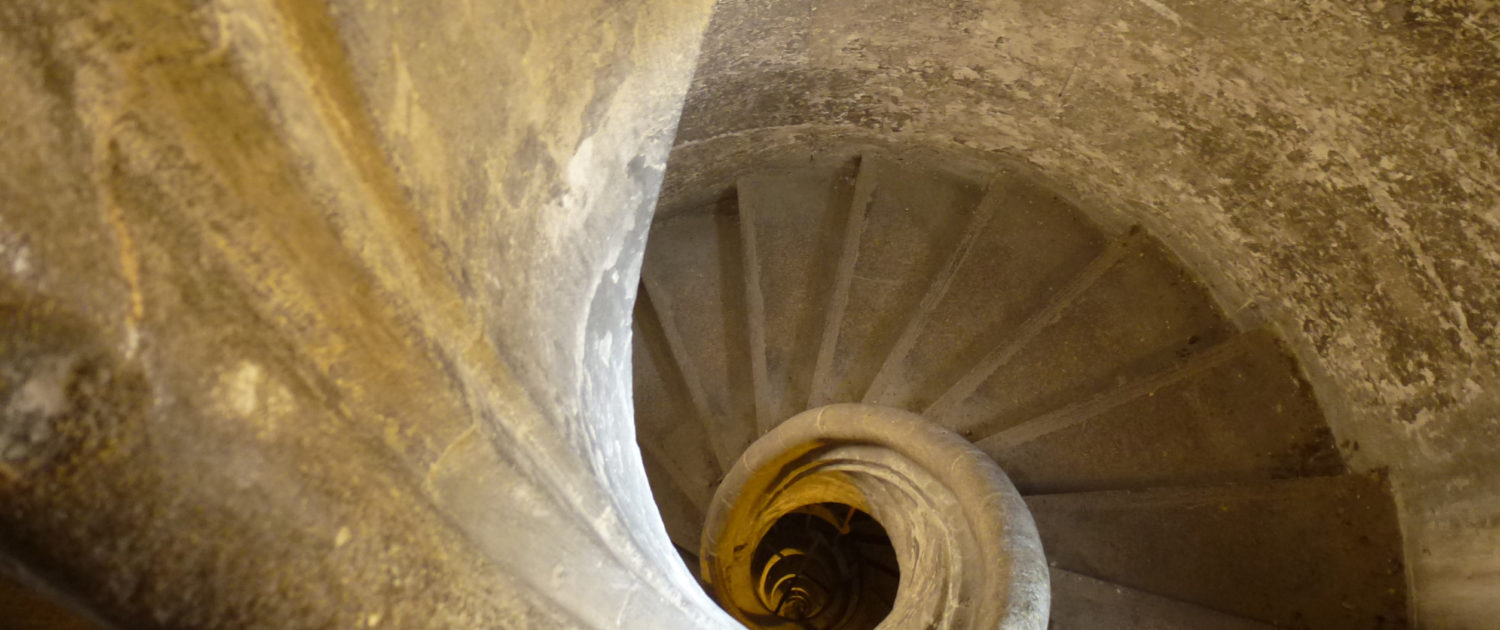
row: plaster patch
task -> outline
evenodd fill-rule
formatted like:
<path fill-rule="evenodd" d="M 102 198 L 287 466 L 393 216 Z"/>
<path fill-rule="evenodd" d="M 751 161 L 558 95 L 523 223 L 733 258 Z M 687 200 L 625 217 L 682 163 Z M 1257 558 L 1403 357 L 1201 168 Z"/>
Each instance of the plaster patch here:
<path fill-rule="evenodd" d="M 12 264 L 12 271 L 15 276 L 19 277 L 23 277 L 29 273 L 31 269 L 30 252 L 29 248 L 23 247 L 18 249 L 14 257 Z"/>
<path fill-rule="evenodd" d="M 45 361 L 17 391 L 12 397 L 7 406 L 7 414 L 12 415 L 22 415 L 39 414 L 45 416 L 59 415 L 69 410 L 65 389 L 67 375 L 72 362 L 68 359 L 54 357 Z"/>
<path fill-rule="evenodd" d="M 1182 26 L 1182 20 L 1181 16 L 1158 0 L 1137 0 L 1137 2 L 1171 22 L 1176 26 Z"/>
<path fill-rule="evenodd" d="M 268 372 L 262 365 L 250 360 L 242 360 L 232 368 L 222 372 L 215 386 L 213 394 L 224 413 L 232 417 L 251 422 L 261 439 L 272 439 L 278 434 L 282 419 L 295 412 L 295 399 L 288 388 Z"/>
<path fill-rule="evenodd" d="M 67 391 L 75 361 L 71 356 L 54 356 L 41 359 L 23 376 L 24 380 L 14 391 L 6 402 L 0 421 L 0 472 L 9 477 L 15 477 L 35 463 L 45 458 L 59 434 L 57 423 L 73 409 Z"/>
<path fill-rule="evenodd" d="M 259 405 L 257 391 L 261 382 L 263 374 L 261 367 L 257 364 L 249 362 L 242 362 L 235 371 L 226 376 L 224 383 L 224 395 L 232 410 L 240 416 L 248 416 L 254 413 Z"/>

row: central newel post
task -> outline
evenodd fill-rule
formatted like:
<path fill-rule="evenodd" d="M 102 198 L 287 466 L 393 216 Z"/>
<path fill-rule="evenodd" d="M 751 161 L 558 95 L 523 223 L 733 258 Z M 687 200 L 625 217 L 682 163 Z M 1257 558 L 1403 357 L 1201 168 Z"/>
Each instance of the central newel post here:
<path fill-rule="evenodd" d="M 961 437 L 917 415 L 899 409 L 863 404 L 838 404 L 808 410 L 780 424 L 747 449 L 717 489 L 710 507 L 701 547 L 701 571 L 715 598 L 725 609 L 752 628 L 851 630 L 871 628 L 1046 629 L 1050 600 L 1048 571 L 1035 524 L 1016 488 L 995 462 Z"/>

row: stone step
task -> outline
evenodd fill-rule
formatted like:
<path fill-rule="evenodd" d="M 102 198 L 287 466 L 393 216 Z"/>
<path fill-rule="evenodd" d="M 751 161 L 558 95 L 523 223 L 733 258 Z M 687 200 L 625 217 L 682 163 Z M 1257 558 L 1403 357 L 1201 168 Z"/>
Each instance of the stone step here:
<path fill-rule="evenodd" d="M 1049 630 L 1273 630 L 1272 626 L 1144 592 L 1054 567 L 1051 571 L 1052 598 Z"/>
<path fill-rule="evenodd" d="M 930 171 L 869 154 L 862 159 L 854 191 L 854 200 L 845 232 L 834 292 L 820 346 L 810 407 L 837 402 L 860 401 L 932 283 L 957 246 L 968 219 L 982 197 L 982 186 L 952 174 Z"/>
<path fill-rule="evenodd" d="M 1041 416 L 976 442 L 999 463 L 1025 493 L 1051 493 L 1226 483 L 1342 474 L 1345 467 L 1310 389 L 1273 335 L 1265 331 L 1251 331 L 1195 356 L 1173 370 Z"/>
<path fill-rule="evenodd" d="M 1186 276 L 1179 264 L 1156 243 L 1137 233 L 1109 250 L 1080 274 L 1080 282 L 1022 325 L 1023 333 L 995 350 L 924 412 L 926 416 L 973 439 L 994 434 L 1040 415 L 1178 367 L 1194 354 L 1224 341 L 1233 334 L 1233 327 L 1220 313 L 1202 287 Z"/>
<path fill-rule="evenodd" d="M 642 458 L 653 499 L 661 517 L 669 538 L 674 545 L 686 549 L 697 549 L 706 513 L 704 505 L 699 505 L 694 498 L 689 497 L 678 480 L 680 473 L 673 469 L 671 458 L 660 446 L 647 442 L 641 442 Z"/>
<path fill-rule="evenodd" d="M 865 398 L 865 402 L 922 411 L 980 361 L 988 351 L 1015 335 L 1024 321 L 1043 307 L 1106 248 L 1107 237 L 1063 198 L 1008 171 L 1001 171 L 991 182 L 958 247 L 939 277 L 932 283 L 915 316 L 895 346 Z"/>
<path fill-rule="evenodd" d="M 661 452 L 660 463 L 678 492 L 703 514 L 717 482 L 724 472 L 716 459 L 708 432 L 692 401 L 655 312 L 649 294 L 643 291 L 638 295 L 633 326 L 633 386 L 636 420 L 636 440 L 649 460 L 652 453 Z"/>
<path fill-rule="evenodd" d="M 642 281 L 661 326 L 673 359 L 686 385 L 698 418 L 702 421 L 720 469 L 727 469 L 757 435 L 755 429 L 753 388 L 747 329 L 739 222 L 732 199 L 711 211 L 680 216 L 653 225 L 642 271 Z"/>
<path fill-rule="evenodd" d="M 737 187 L 744 253 L 750 344 L 752 355 L 758 430 L 763 433 L 783 420 L 807 408 L 820 339 L 825 322 L 826 304 L 831 294 L 854 190 L 855 163 L 840 165 L 814 165 L 802 170 L 759 173 L 740 178 Z"/>
<path fill-rule="evenodd" d="M 1028 496 L 1027 502 L 1040 532 L 1049 562 L 1055 567 L 1173 599 L 1284 627 L 1326 630 L 1359 630 L 1406 627 L 1406 592 L 1401 554 L 1403 546 L 1387 481 L 1376 475 L 1343 475 L 1251 484 Z"/>

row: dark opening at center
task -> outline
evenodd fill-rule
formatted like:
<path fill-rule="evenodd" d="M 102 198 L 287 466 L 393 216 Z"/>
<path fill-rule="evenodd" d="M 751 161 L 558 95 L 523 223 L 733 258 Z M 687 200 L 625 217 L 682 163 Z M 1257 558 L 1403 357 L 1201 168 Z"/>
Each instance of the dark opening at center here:
<path fill-rule="evenodd" d="M 867 630 L 875 627 L 890 613 L 899 584 L 899 568 L 894 548 L 884 528 L 873 517 L 851 506 L 837 503 L 823 503 L 803 507 L 780 518 L 757 545 L 752 568 L 757 578 L 757 594 L 769 614 L 765 627 L 783 626 L 821 630 Z"/>

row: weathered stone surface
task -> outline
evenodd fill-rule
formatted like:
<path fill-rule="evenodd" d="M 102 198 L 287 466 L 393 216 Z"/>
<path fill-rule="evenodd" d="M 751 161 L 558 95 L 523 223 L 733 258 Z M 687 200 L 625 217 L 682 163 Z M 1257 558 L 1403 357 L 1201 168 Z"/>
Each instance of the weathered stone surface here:
<path fill-rule="evenodd" d="M 0 545 L 109 618 L 142 627 L 713 627 L 724 622 L 677 564 L 645 487 L 629 423 L 629 313 L 650 210 L 708 12 L 708 0 L 475 0 L 454 4 L 297 2 L 290 0 L 23 1 L 0 5 L 0 311 Z M 1500 186 L 1500 11 L 1484 0 L 1346 4 L 1317 1 L 1072 0 L 1061 2 L 725 0 L 679 134 L 672 195 L 705 194 L 785 147 L 867 143 L 979 161 L 1001 159 L 1038 172 L 1111 224 L 1144 223 L 1208 279 L 1236 318 L 1268 321 L 1294 344 L 1346 451 L 1361 468 L 1389 467 L 1400 494 L 1419 623 L 1428 628 L 1485 628 L 1493 617 L 1500 564 Z M 583 603 L 549 548 L 502 537 L 561 514 L 579 526 L 566 553 L 595 558 L 621 587 Z"/>
<path fill-rule="evenodd" d="M 1492 624 L 1500 565 L 1500 366 L 1500 47 L 1500 13 L 1489 1 L 1360 2 L 1158 0 L 1049 2 L 725 0 L 716 13 L 683 118 L 663 199 L 668 213 L 725 190 L 746 167 L 764 168 L 789 146 L 800 152 L 862 144 L 962 161 L 1001 161 L 1037 172 L 1109 225 L 1143 224 L 1209 281 L 1225 310 L 1244 323 L 1266 323 L 1288 338 L 1319 395 L 1346 456 L 1360 469 L 1389 468 L 1400 498 L 1419 625 L 1430 628 L 1484 628 Z"/>
<path fill-rule="evenodd" d="M 749 627 L 773 628 L 821 625 L 837 628 L 921 628 L 1039 630 L 1047 627 L 1050 602 L 1047 565 L 1038 531 L 1019 492 L 994 461 L 962 437 L 915 414 L 894 408 L 843 402 L 809 409 L 789 418 L 748 446 L 716 490 L 706 519 L 701 547 L 702 575 L 717 600 Z M 778 619 L 780 610 L 759 593 L 768 580 L 754 568 L 754 557 L 772 524 L 800 509 L 829 502 L 850 508 L 845 523 L 859 510 L 876 519 L 889 536 L 900 566 L 900 586 L 885 617 L 860 619 L 870 609 L 858 610 L 836 623 L 814 618 L 813 623 L 788 623 Z M 832 589 L 858 589 L 859 580 L 850 578 Z"/>
<path fill-rule="evenodd" d="M 0 6 L 0 138 L 0 410 L 0 548 L 96 608 L 99 615 L 130 627 L 716 627 L 729 621 L 698 590 L 667 541 L 634 450 L 629 405 L 629 316 L 647 224 L 709 7 L 704 0 L 616 2 L 315 3 L 269 0 L 47 2 Z"/>

